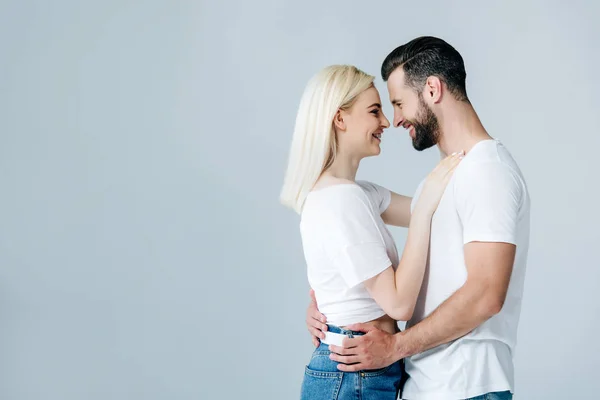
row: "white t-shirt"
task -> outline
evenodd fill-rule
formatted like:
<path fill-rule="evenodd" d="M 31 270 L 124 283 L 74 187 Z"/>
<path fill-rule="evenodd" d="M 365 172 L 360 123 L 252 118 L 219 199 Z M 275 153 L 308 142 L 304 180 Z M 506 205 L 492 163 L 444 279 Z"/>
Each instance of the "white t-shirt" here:
<path fill-rule="evenodd" d="M 467 277 L 463 247 L 471 241 L 490 242 L 508 242 L 516 245 L 516 256 L 506 299 L 502 311 L 462 338 L 405 359 L 406 367 L 409 378 L 404 388 L 403 399 L 414 400 L 453 400 L 473 397 L 489 392 L 514 390 L 513 358 L 517 334 L 529 241 L 530 199 L 525 181 L 515 161 L 505 147 L 497 140 L 485 140 L 475 145 L 458 166 L 442 198 L 432 221 L 429 263 L 414 314 L 407 327 L 413 326 L 426 317 L 463 285 Z M 422 188 L 421 184 L 413 200 L 413 206 Z"/>
<path fill-rule="evenodd" d="M 354 184 L 339 184 L 311 192 L 306 199 L 301 215 L 300 229 L 307 268 L 308 281 L 315 293 L 320 312 L 326 316 L 328 323 L 340 326 L 373 320 L 386 314 L 366 290 L 363 282 L 375 276 L 391 266 L 396 268 L 398 264 L 398 254 L 392 236 L 382 220 L 381 215 L 389 205 L 391 197 L 389 190 L 369 182 L 359 181 Z"/>

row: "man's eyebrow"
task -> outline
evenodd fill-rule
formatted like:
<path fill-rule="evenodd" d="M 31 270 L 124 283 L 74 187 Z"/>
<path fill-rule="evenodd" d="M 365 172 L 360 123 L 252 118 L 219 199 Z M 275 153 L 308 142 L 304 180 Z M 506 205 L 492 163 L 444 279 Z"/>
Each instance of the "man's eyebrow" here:
<path fill-rule="evenodd" d="M 402 101 L 398 99 L 394 99 L 391 101 L 392 105 L 397 105 L 398 103 L 398 105 L 402 103 Z"/>

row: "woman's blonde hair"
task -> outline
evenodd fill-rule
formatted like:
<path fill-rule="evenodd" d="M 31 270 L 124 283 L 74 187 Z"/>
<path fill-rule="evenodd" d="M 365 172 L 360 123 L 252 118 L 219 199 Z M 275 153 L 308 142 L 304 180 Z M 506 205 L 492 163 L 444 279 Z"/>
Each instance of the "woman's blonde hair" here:
<path fill-rule="evenodd" d="M 360 94 L 373 85 L 374 77 L 351 65 L 334 65 L 325 68 L 315 75 L 308 83 L 302 96 L 296 118 L 295 126 L 284 183 L 280 197 L 281 202 L 300 214 L 305 200 L 322 173 L 331 166 L 337 155 L 337 142 L 334 129 L 333 120 L 338 110 L 347 110 L 352 106 Z"/>

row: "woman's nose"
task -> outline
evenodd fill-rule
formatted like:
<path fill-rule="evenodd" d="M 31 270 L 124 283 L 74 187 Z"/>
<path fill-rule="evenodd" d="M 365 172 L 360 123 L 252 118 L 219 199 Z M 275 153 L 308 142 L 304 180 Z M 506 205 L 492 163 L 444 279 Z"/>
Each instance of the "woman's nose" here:
<path fill-rule="evenodd" d="M 386 116 L 384 114 L 383 116 L 382 127 L 387 129 L 388 128 L 390 127 L 390 123 Z"/>

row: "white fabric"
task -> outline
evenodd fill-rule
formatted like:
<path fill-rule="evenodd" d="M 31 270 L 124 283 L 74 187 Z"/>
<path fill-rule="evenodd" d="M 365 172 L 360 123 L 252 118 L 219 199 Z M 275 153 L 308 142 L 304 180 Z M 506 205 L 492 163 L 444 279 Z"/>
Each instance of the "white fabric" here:
<path fill-rule="evenodd" d="M 343 340 L 349 336 L 343 334 L 326 331 L 325 334 L 325 339 L 321 339 L 321 342 L 325 344 L 339 346 L 341 347 L 342 345 Z"/>
<path fill-rule="evenodd" d="M 464 244 L 474 241 L 511 243 L 516 245 L 516 257 L 507 296 L 502 311 L 465 336 L 449 343 L 405 359 L 408 376 L 402 399 L 415 400 L 453 400 L 473 397 L 489 392 L 514 390 L 513 356 L 515 348 L 529 240 L 530 199 L 525 181 L 515 161 L 505 147 L 497 140 L 487 140 L 479 143 L 468 153 L 456 170 L 446 190 L 432 221 L 430 257 L 423 287 L 427 289 L 420 293 L 414 314 L 407 326 L 413 326 L 427 316 L 464 284 L 467 276 L 463 248 Z M 422 188 L 421 184 L 413 200 L 413 207 Z"/>
<path fill-rule="evenodd" d="M 339 184 L 314 191 L 309 194 L 302 210 L 300 226 L 309 284 L 314 289 L 319 309 L 327 318 L 328 323 L 340 326 L 373 320 L 386 314 L 370 296 L 363 283 L 391 266 L 396 268 L 398 264 L 398 254 L 393 238 L 381 218 L 381 214 L 389 206 L 391 195 L 389 191 L 370 182 L 358 181 L 357 184 Z"/>

